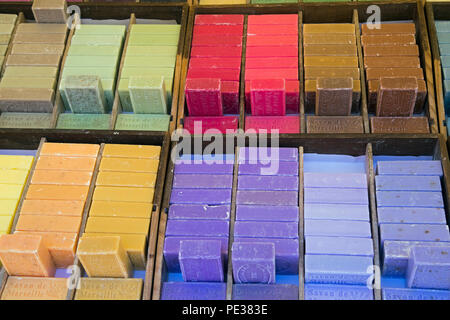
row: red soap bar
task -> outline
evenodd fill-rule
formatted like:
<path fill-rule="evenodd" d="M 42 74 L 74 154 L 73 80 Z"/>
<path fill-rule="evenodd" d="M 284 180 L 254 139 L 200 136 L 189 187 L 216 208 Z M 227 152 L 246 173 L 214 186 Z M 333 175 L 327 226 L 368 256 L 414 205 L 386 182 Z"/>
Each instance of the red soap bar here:
<path fill-rule="evenodd" d="M 284 47 L 276 46 L 272 46 L 250 47 L 246 47 L 246 58 L 269 57 L 277 57 L 281 58 L 290 57 L 294 57 L 298 58 L 299 54 L 299 50 L 298 47 L 293 45 L 294 46 L 282 46 Z"/>
<path fill-rule="evenodd" d="M 298 68 L 288 68 L 290 69 L 285 68 L 283 69 L 279 68 L 277 69 L 251 69 L 245 70 L 245 80 L 266 79 L 279 79 L 294 80 L 298 80 Z"/>
<path fill-rule="evenodd" d="M 216 14 L 218 15 L 210 14 L 200 14 L 195 16 L 195 25 L 243 25 L 244 21 L 244 16 L 242 15 L 226 14 Z"/>
<path fill-rule="evenodd" d="M 227 34 L 242 35 L 243 33 L 243 26 L 241 25 L 196 25 L 193 30 L 194 34 L 222 34 L 220 35 Z"/>
<path fill-rule="evenodd" d="M 250 81 L 251 110 L 253 115 L 258 116 L 277 116 L 286 114 L 286 87 L 284 79 L 259 79 Z"/>
<path fill-rule="evenodd" d="M 204 134 L 207 130 L 211 129 L 215 129 L 219 131 L 224 134 L 227 133 L 235 133 L 238 128 L 239 116 L 231 116 L 209 117 L 195 117 L 189 116 L 184 118 L 184 129 L 188 130 L 192 134 Z M 233 132 L 227 132 L 227 130 L 231 130 Z"/>
<path fill-rule="evenodd" d="M 248 25 L 274 25 L 272 24 L 279 25 L 297 25 L 298 27 L 298 15 L 296 14 L 264 14 L 262 15 L 249 15 L 248 18 Z"/>
<path fill-rule="evenodd" d="M 242 46 L 242 35 L 221 35 L 219 38 L 217 35 L 201 34 L 194 34 L 192 41 L 192 46 L 233 46 L 238 47 Z"/>
<path fill-rule="evenodd" d="M 286 81 L 286 113 L 299 113 L 299 84 L 300 86 L 299 81 L 295 81 L 289 80 L 290 81 Z"/>
<path fill-rule="evenodd" d="M 221 81 L 217 78 L 201 78 L 199 79 L 187 79 L 185 88 L 186 100 L 189 114 L 193 116 L 214 116 L 223 115 L 221 92 Z"/>
<path fill-rule="evenodd" d="M 235 81 L 222 81 L 221 86 L 222 102 L 223 110 L 224 114 L 239 114 L 239 82 Z"/>
<path fill-rule="evenodd" d="M 298 24 L 292 25 L 264 25 L 250 24 L 247 28 L 247 34 L 250 35 L 294 35 L 298 36 Z"/>
<path fill-rule="evenodd" d="M 265 132 L 269 133 L 273 130 L 279 130 L 279 134 L 300 133 L 300 116 L 245 116 L 245 127 L 246 133 L 250 133 L 249 130 L 254 130 L 258 133 L 261 133 L 261 130 L 265 130 Z"/>
<path fill-rule="evenodd" d="M 277 36 L 273 35 L 249 35 L 247 38 L 247 47 L 264 46 L 298 46 L 298 36 L 294 35 L 281 35 Z"/>
<path fill-rule="evenodd" d="M 240 70 L 241 64 L 241 59 L 239 58 L 191 58 L 189 64 L 190 68 L 214 68 L 235 69 Z"/>
<path fill-rule="evenodd" d="M 208 68 L 189 68 L 187 75 L 187 79 L 202 78 L 218 78 L 225 81 L 239 81 L 240 77 L 240 70 L 218 68 L 214 69 Z"/>
<path fill-rule="evenodd" d="M 239 57 L 240 60 L 242 56 L 242 47 L 217 46 L 211 47 L 200 47 L 196 46 L 198 47 L 192 47 L 191 50 L 191 58 L 196 57 Z"/>
<path fill-rule="evenodd" d="M 263 58 L 246 58 L 246 69 L 271 68 L 269 69 L 276 68 L 298 68 L 298 57 L 289 57 L 281 59 L 278 57 L 265 57 Z"/>

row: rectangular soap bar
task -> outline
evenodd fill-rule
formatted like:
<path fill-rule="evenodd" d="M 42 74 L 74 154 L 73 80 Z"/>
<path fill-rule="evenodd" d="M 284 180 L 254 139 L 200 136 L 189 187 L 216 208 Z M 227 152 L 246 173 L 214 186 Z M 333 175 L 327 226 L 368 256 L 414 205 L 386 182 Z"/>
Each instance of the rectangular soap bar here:
<path fill-rule="evenodd" d="M 248 24 L 251 25 L 298 25 L 298 15 L 296 14 L 266 14 L 262 15 L 249 15 L 248 18 Z"/>
<path fill-rule="evenodd" d="M 94 191 L 93 200 L 98 201 L 114 201 L 137 202 L 146 202 L 150 203 L 153 201 L 155 189 L 153 188 L 129 187 L 117 187 L 101 186 L 97 186 Z"/>
<path fill-rule="evenodd" d="M 229 233 L 229 221 L 210 220 L 168 220 L 166 231 L 166 236 L 188 236 L 211 237 L 228 237 Z"/>
<path fill-rule="evenodd" d="M 412 77 L 402 78 L 387 78 L 381 77 L 377 97 L 376 116 L 406 116 L 411 117 L 414 111 L 415 105 L 417 98 L 418 84 L 417 79 Z"/>
<path fill-rule="evenodd" d="M 365 189 L 349 189 L 327 188 L 321 188 L 319 193 L 316 188 L 304 188 L 304 202 L 309 204 L 310 203 L 335 204 L 352 204 L 367 205 L 369 204 L 368 195 L 368 191 Z"/>
<path fill-rule="evenodd" d="M 261 161 L 261 162 L 274 160 L 285 161 L 298 161 L 299 157 L 299 152 L 297 148 L 288 148 L 284 147 L 280 148 L 254 147 L 240 147 L 239 150 L 239 163 L 242 163 L 256 161 Z"/>
<path fill-rule="evenodd" d="M 105 171 L 112 172 L 110 171 L 133 172 L 138 172 L 157 173 L 159 165 L 159 160 L 153 159 L 148 159 L 126 158 L 116 158 L 110 157 L 112 158 L 103 158 L 100 164 L 99 171 Z"/>
<path fill-rule="evenodd" d="M 378 80 L 382 77 L 415 77 L 422 80 L 424 79 L 424 74 L 422 68 L 367 68 L 366 71 L 366 80 Z"/>
<path fill-rule="evenodd" d="M 429 124 L 429 119 L 426 117 L 371 117 L 370 120 L 372 133 L 430 133 Z"/>
<path fill-rule="evenodd" d="M 360 205 L 334 204 L 304 204 L 304 218 L 310 220 L 341 220 L 364 221 L 370 221 L 369 206 L 365 205 Z M 380 210 L 381 208 L 377 209 Z"/>
<path fill-rule="evenodd" d="M 76 290 L 74 300 L 112 300 L 116 301 L 121 300 L 140 300 L 141 298 L 143 283 L 143 279 L 119 279 L 97 278 L 80 278 L 80 288 Z"/>
<path fill-rule="evenodd" d="M 214 46 L 219 45 L 235 47 L 242 47 L 242 35 L 228 34 L 223 35 L 220 37 L 218 37 L 213 34 L 194 34 L 192 41 L 192 46 Z"/>
<path fill-rule="evenodd" d="M 68 200 L 33 200 L 27 199 L 23 201 L 20 213 L 23 215 L 36 215 L 75 216 L 82 216 L 84 208 L 84 201 Z"/>
<path fill-rule="evenodd" d="M 330 78 L 337 77 L 350 77 L 354 79 L 360 79 L 360 72 L 359 68 L 339 67 L 334 66 L 332 67 L 307 67 L 304 69 L 305 75 L 305 80 L 314 80 L 321 77 L 326 77 Z"/>
<path fill-rule="evenodd" d="M 0 184 L 23 184 L 25 183 L 28 176 L 28 171 L 24 170 L 1 170 L 0 180 Z"/>
<path fill-rule="evenodd" d="M 309 284 L 305 284 L 305 300 L 373 300 L 373 290 L 364 285 L 350 285 L 328 284 Z"/>
<path fill-rule="evenodd" d="M 324 187 L 329 188 L 348 188 L 367 189 L 367 179 L 366 174 L 362 173 L 322 173 L 304 172 L 304 188 L 320 188 Z"/>
<path fill-rule="evenodd" d="M 239 205 L 281 205 L 298 206 L 298 191 L 249 191 L 239 190 L 237 192 L 236 203 Z"/>
<path fill-rule="evenodd" d="M 51 89 L 33 88 L 0 88 L 0 112 L 19 112 L 42 113 L 52 113 L 54 106 L 53 104 L 55 92 Z"/>
<path fill-rule="evenodd" d="M 441 191 L 441 185 L 440 180 L 438 176 L 406 176 L 398 175 L 400 176 L 390 175 L 385 176 L 379 175 L 375 177 L 376 190 L 383 191 L 434 191 L 438 192 Z"/>
<path fill-rule="evenodd" d="M 275 161 L 270 162 L 269 164 L 265 163 L 264 164 L 260 163 L 255 164 L 247 163 L 241 164 L 239 165 L 238 174 L 241 175 L 266 175 L 275 176 L 273 175 L 282 176 L 298 176 L 299 168 L 299 164 L 296 162 L 286 161 Z"/>
<path fill-rule="evenodd" d="M 20 199 L 24 186 L 23 184 L 8 184 L 10 185 L 4 184 L 0 184 L 0 190 L 1 198 L 5 200 L 13 200 Z"/>
<path fill-rule="evenodd" d="M 205 134 L 209 129 L 213 129 L 215 132 L 219 131 L 224 134 L 229 133 L 235 133 L 238 128 L 239 117 L 235 116 L 205 116 L 207 117 L 186 116 L 184 119 L 184 129 L 189 131 L 192 134 Z M 201 127 L 201 130 L 195 128 L 197 127 Z M 222 99 L 223 95 L 222 93 Z M 223 98 L 222 102 L 223 103 Z"/>
<path fill-rule="evenodd" d="M 279 24 L 267 25 L 252 24 L 248 24 L 247 29 L 247 34 L 250 35 L 298 35 L 298 25 L 290 24 L 292 25 L 283 25 Z"/>
<path fill-rule="evenodd" d="M 236 221 L 268 221 L 291 222 L 298 222 L 299 216 L 299 208 L 296 206 L 273 206 L 251 205 L 238 205 L 236 208 Z"/>
<path fill-rule="evenodd" d="M 28 191 L 26 195 L 26 199 L 35 200 L 68 200 L 85 201 L 87 197 L 89 189 L 89 186 L 82 186 L 60 185 L 35 185 L 33 184 L 29 186 Z"/>
<path fill-rule="evenodd" d="M 215 174 L 215 175 L 219 174 L 232 175 L 233 173 L 234 165 L 233 167 L 234 159 L 230 162 L 224 163 L 214 163 L 210 161 L 195 161 L 195 163 L 183 163 L 180 161 L 175 161 L 174 173 L 175 175 L 180 174 Z"/>
<path fill-rule="evenodd" d="M 373 240 L 368 238 L 335 237 L 307 236 L 309 237 L 305 237 L 305 254 L 332 255 L 359 256 L 366 256 L 373 257 L 374 253 L 373 246 Z"/>
<path fill-rule="evenodd" d="M 201 58 L 197 57 L 192 57 L 189 61 L 189 68 L 220 68 L 229 69 L 240 70 L 241 65 L 241 61 L 240 57 L 233 58 L 229 57 L 214 58 L 214 57 Z"/>
<path fill-rule="evenodd" d="M 87 233 L 103 233 L 126 234 L 136 234 L 147 235 L 148 233 L 150 223 L 149 219 L 136 218 L 132 218 L 126 217 L 127 218 L 117 217 L 108 217 L 96 216 L 94 217 L 89 217 L 87 221 L 86 227 L 84 231 Z"/>
<path fill-rule="evenodd" d="M 171 194 L 170 201 L 171 204 L 203 204 L 214 205 L 231 204 L 231 189 L 174 189 Z"/>
<path fill-rule="evenodd" d="M 247 47 L 272 46 L 294 46 L 298 45 L 298 35 L 256 35 L 248 34 L 247 37 L 247 44 L 246 42 Z"/>
<path fill-rule="evenodd" d="M 321 45 L 325 44 L 340 45 L 356 45 L 356 38 L 355 34 L 349 34 L 329 33 L 324 34 L 308 34 L 304 35 L 303 39 L 303 43 L 305 47 L 309 45 Z"/>
<path fill-rule="evenodd" d="M 357 56 L 357 47 L 354 45 L 338 44 L 334 45 L 326 44 L 319 45 L 309 45 L 304 47 L 304 55 L 307 56 Z"/>
<path fill-rule="evenodd" d="M 232 296 L 232 300 L 262 300 L 266 301 L 277 300 L 298 300 L 299 294 L 299 289 L 297 285 L 287 284 L 250 284 L 233 284 Z"/>
<path fill-rule="evenodd" d="M 65 300 L 67 297 L 67 278 L 33 277 L 22 277 L 10 276 L 7 280 L 1 296 L 1 300 Z"/>
<path fill-rule="evenodd" d="M 416 241 L 425 241 L 436 242 L 445 241 L 450 242 L 450 237 L 448 225 L 410 224 L 381 224 L 379 229 L 380 231 L 380 237 L 382 245 L 386 240 Z"/>
<path fill-rule="evenodd" d="M 439 160 L 411 160 L 407 161 L 379 161 L 377 164 L 377 175 L 407 175 L 442 176 L 443 174 L 442 170 L 442 166 Z"/>
<path fill-rule="evenodd" d="M 198 240 L 182 240 L 180 243 L 179 259 L 182 276 L 184 281 L 189 282 L 223 282 L 224 278 L 224 261 L 222 260 L 221 247 L 221 242 L 218 240 Z"/>
<path fill-rule="evenodd" d="M 450 290 L 440 290 L 424 289 L 402 288 L 382 288 L 382 294 L 383 300 L 450 300 Z"/>
<path fill-rule="evenodd" d="M 410 207 L 377 207 L 378 221 L 379 224 L 384 223 L 396 223 L 419 224 L 446 224 L 445 212 L 443 208 L 432 208 Z"/>
<path fill-rule="evenodd" d="M 322 23 L 318 24 L 312 23 L 308 23 L 303 25 L 303 33 L 306 34 L 317 34 L 330 33 L 335 33 L 354 34 L 355 32 L 355 25 L 353 24 L 341 23 Z"/>
<path fill-rule="evenodd" d="M 326 56 L 306 56 L 304 59 L 304 67 L 337 67 L 354 68 L 358 67 L 358 57 L 352 57 Z"/>
<path fill-rule="evenodd" d="M 0 158 L 0 167 L 4 170 L 26 170 L 26 171 L 30 170 L 32 164 L 34 160 L 34 156 L 29 156 L 7 155 L 1 155 Z"/>
<path fill-rule="evenodd" d="M 265 134 L 270 133 L 285 134 L 300 133 L 300 118 L 296 115 L 294 116 L 245 116 L 245 127 L 246 133 L 256 133 Z M 286 108 L 288 107 L 286 104 Z"/>
<path fill-rule="evenodd" d="M 74 170 L 79 171 L 86 171 L 93 172 L 97 158 L 91 157 L 65 156 L 41 155 L 38 160 L 36 164 L 36 170 L 63 170 L 70 171 Z"/>
<path fill-rule="evenodd" d="M 232 246 L 232 255 L 233 277 L 235 283 L 259 283 L 270 284 L 275 283 L 275 245 L 272 243 L 244 242 L 235 241 Z"/>
<path fill-rule="evenodd" d="M 31 179 L 31 183 L 36 185 L 40 184 L 47 185 L 45 184 L 58 185 L 70 185 L 89 186 L 92 178 L 92 172 L 86 171 L 69 171 L 47 170 L 35 170 Z"/>
<path fill-rule="evenodd" d="M 365 221 L 348 221 L 326 220 L 309 220 L 305 219 L 304 224 L 304 232 L 305 236 L 314 236 L 337 237 L 346 237 L 344 236 L 359 238 L 371 238 L 372 235 L 371 230 L 371 226 L 369 222 Z"/>
<path fill-rule="evenodd" d="M 294 176 L 241 176 L 238 180 L 238 189 L 243 190 L 255 190 L 278 191 L 295 191 L 299 189 L 299 184 L 298 177 Z"/>
<path fill-rule="evenodd" d="M 361 30 L 362 34 L 379 34 L 383 35 L 388 34 L 416 34 L 415 23 L 380 23 L 376 28 L 372 28 L 367 24 L 361 24 Z"/>
<path fill-rule="evenodd" d="M 269 58 L 276 57 L 298 57 L 299 53 L 299 48 L 295 44 L 290 46 L 264 46 L 246 47 L 246 58 L 271 57 Z M 197 50 L 192 50 L 192 52 L 197 52 L 198 48 Z"/>
<path fill-rule="evenodd" d="M 151 203 L 145 202 L 137 202 L 115 201 L 100 201 L 96 200 L 91 203 L 89 214 L 90 217 L 98 216 L 101 217 L 115 217 L 144 218 L 149 219 L 151 216 L 153 207 Z"/>
<path fill-rule="evenodd" d="M 16 43 L 23 44 L 32 43 L 53 44 L 64 44 L 66 39 L 66 34 L 64 33 L 46 33 L 44 37 L 38 33 L 16 33 L 12 41 L 15 45 Z"/>
<path fill-rule="evenodd" d="M 197 204 L 199 205 L 174 204 L 169 207 L 168 219 L 175 219 L 179 220 L 190 219 L 196 219 L 219 220 L 229 220 L 231 211 L 230 205 L 215 205 L 213 206 Z"/>
<path fill-rule="evenodd" d="M 441 192 L 427 192 L 405 191 L 377 191 L 376 194 L 378 207 L 395 207 L 399 206 L 412 207 L 420 207 L 443 208 L 444 206 L 443 198 Z"/>
<path fill-rule="evenodd" d="M 196 46 L 191 48 L 191 58 L 213 58 L 224 57 L 241 58 L 242 54 L 242 48 L 240 47 L 217 46 L 211 47 L 200 47 Z M 129 54 L 128 49 L 126 54 Z"/>
<path fill-rule="evenodd" d="M 392 46 L 368 46 L 364 48 L 364 57 L 384 57 L 405 56 L 415 56 L 415 57 L 419 56 L 419 51 L 418 46 L 414 44 L 415 45 Z"/>
<path fill-rule="evenodd" d="M 286 87 L 284 79 L 275 79 L 271 80 L 261 79 L 255 79 L 250 82 L 251 111 L 251 113 L 256 116 L 280 116 L 285 115 L 286 111 Z"/>
<path fill-rule="evenodd" d="M 186 188 L 191 189 L 203 188 L 208 189 L 231 189 L 233 184 L 233 175 L 207 175 L 201 174 L 197 175 L 183 174 L 176 174 L 174 176 L 172 188 L 175 189 L 182 189 Z"/>
<path fill-rule="evenodd" d="M 390 56 L 386 57 L 369 57 L 364 57 L 364 68 L 393 68 L 397 67 L 404 68 L 421 68 L 419 57 L 411 57 L 407 56 L 395 57 Z"/>
<path fill-rule="evenodd" d="M 14 200 L 8 199 L 9 200 L 0 199 L 0 216 L 13 216 L 15 213 L 20 199 L 12 199 Z"/>
<path fill-rule="evenodd" d="M 161 296 L 161 300 L 226 300 L 226 283 L 197 283 L 175 282 L 163 282 L 162 287 Z"/>
<path fill-rule="evenodd" d="M 195 17 L 195 25 L 242 25 L 244 21 L 244 17 L 243 15 L 233 14 L 197 14 Z"/>
<path fill-rule="evenodd" d="M 130 172 L 99 172 L 96 181 L 96 185 L 101 186 L 105 186 L 142 187 L 153 188 L 155 187 L 157 175 L 153 173 L 137 172 L 138 173 Z"/>
<path fill-rule="evenodd" d="M 264 238 L 271 238 L 294 239 L 298 239 L 298 223 L 294 222 L 278 222 L 256 221 L 237 221 L 235 224 L 234 236 L 237 237 Z"/>
<path fill-rule="evenodd" d="M 384 45 L 394 46 L 403 45 L 411 45 L 416 44 L 415 34 L 387 34 L 385 35 L 361 35 L 361 42 L 362 46 L 370 46 L 377 45 L 375 46 Z"/>
<path fill-rule="evenodd" d="M 158 160 L 160 156 L 161 150 L 161 146 L 145 145 L 137 145 L 115 144 L 105 144 L 103 152 L 102 157 L 107 158 L 113 157 L 118 158 L 130 158 L 149 159 Z"/>
<path fill-rule="evenodd" d="M 60 54 L 45 54 L 41 55 L 35 54 L 22 54 L 18 55 L 12 54 L 8 56 L 6 62 L 6 66 L 40 66 L 55 67 L 59 67 L 59 65 L 61 58 Z"/>
<path fill-rule="evenodd" d="M 40 215 L 20 215 L 15 229 L 18 231 L 41 232 L 50 232 L 73 233 L 78 233 L 80 228 L 81 224 L 82 217 L 72 216 L 62 216 Z"/>

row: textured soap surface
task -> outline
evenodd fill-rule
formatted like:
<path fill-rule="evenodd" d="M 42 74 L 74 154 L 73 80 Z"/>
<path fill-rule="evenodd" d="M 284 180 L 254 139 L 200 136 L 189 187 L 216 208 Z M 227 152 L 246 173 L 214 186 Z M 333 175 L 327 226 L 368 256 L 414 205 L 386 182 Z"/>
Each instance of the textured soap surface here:
<path fill-rule="evenodd" d="M 164 282 L 162 285 L 161 300 L 226 300 L 226 283 L 197 283 L 175 282 Z"/>
<path fill-rule="evenodd" d="M 142 279 L 118 279 L 96 278 L 80 278 L 80 288 L 76 290 L 74 299 L 77 300 L 140 300 L 143 283 Z"/>
<path fill-rule="evenodd" d="M 232 251 L 233 277 L 235 283 L 261 283 L 270 284 L 275 282 L 275 246 L 273 243 L 243 242 L 233 242 Z"/>
<path fill-rule="evenodd" d="M 171 194 L 170 201 L 171 204 L 199 204 L 218 205 L 231 204 L 231 189 L 174 189 Z"/>
<path fill-rule="evenodd" d="M 382 294 L 383 300 L 450 300 L 450 290 L 437 290 L 423 289 L 401 288 L 382 288 Z"/>
<path fill-rule="evenodd" d="M 445 212 L 443 208 L 433 208 L 411 207 L 377 207 L 378 223 L 392 223 L 429 224 L 446 224 Z"/>
<path fill-rule="evenodd" d="M 410 160 L 408 161 L 379 161 L 377 164 L 377 173 L 380 175 L 412 175 L 441 176 L 443 175 L 442 168 L 440 161 L 434 160 L 422 160 L 414 161 Z"/>
<path fill-rule="evenodd" d="M 380 238 L 382 243 L 386 240 L 395 240 L 418 241 L 433 241 L 437 242 L 442 241 L 450 241 L 450 237 L 449 230 L 448 226 L 444 225 L 411 224 L 380 224 Z"/>
<path fill-rule="evenodd" d="M 373 291 L 366 286 L 346 285 L 324 284 L 305 284 L 305 300 L 373 300 Z"/>
<path fill-rule="evenodd" d="M 6 284 L 1 296 L 1 300 L 65 300 L 67 296 L 67 279 L 63 278 L 53 278 L 31 277 L 20 277 L 10 276 L 7 280 Z"/>
<path fill-rule="evenodd" d="M 387 176 L 379 175 L 375 177 L 376 190 L 387 191 L 441 191 L 441 185 L 440 181 L 439 176 L 395 176 L 391 175 Z"/>
<path fill-rule="evenodd" d="M 299 294 L 299 290 L 298 286 L 290 284 L 234 284 L 232 294 L 232 300 L 265 300 L 263 301 L 272 300 L 298 300 Z"/>
<path fill-rule="evenodd" d="M 441 192 L 427 192 L 405 191 L 377 191 L 376 194 L 378 207 L 394 207 L 398 206 L 413 207 L 421 207 L 442 208 L 444 207 L 443 198 Z"/>

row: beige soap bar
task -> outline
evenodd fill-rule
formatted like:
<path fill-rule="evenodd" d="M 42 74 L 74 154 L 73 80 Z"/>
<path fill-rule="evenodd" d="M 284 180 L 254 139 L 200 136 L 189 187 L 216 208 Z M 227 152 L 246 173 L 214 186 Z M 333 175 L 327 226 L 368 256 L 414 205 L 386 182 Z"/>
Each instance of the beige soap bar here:
<path fill-rule="evenodd" d="M 81 157 L 59 156 L 45 156 L 41 155 L 38 160 L 36 164 L 36 170 L 65 170 L 69 171 L 73 170 L 78 171 L 93 171 L 96 163 L 96 158 L 86 157 Z"/>
<path fill-rule="evenodd" d="M 8 57 L 6 62 L 6 66 L 41 66 L 54 67 L 58 67 L 61 59 L 60 55 L 47 54 L 43 55 L 31 54 L 21 54 L 19 55 L 13 54 Z"/>
<path fill-rule="evenodd" d="M 89 186 L 92 179 L 93 172 L 87 171 L 77 171 L 43 170 L 35 170 L 32 177 L 31 182 L 33 184 L 47 184 L 64 185 L 68 185 Z"/>
<path fill-rule="evenodd" d="M 98 201 L 112 201 L 135 202 L 143 202 L 152 203 L 154 195 L 154 188 L 127 187 L 115 187 L 99 186 L 95 188 L 93 200 Z"/>
<path fill-rule="evenodd" d="M 66 39 L 66 34 L 58 33 L 50 34 L 46 34 L 44 37 L 42 34 L 36 33 L 16 33 L 13 40 L 13 43 L 32 43 L 55 44 L 64 44 Z"/>
<path fill-rule="evenodd" d="M 103 151 L 103 157 L 131 158 L 146 159 L 150 159 L 159 160 L 161 150 L 160 146 L 135 145 L 107 144 L 106 144 Z"/>
<path fill-rule="evenodd" d="M 85 201 L 87 197 L 89 190 L 89 186 L 81 186 L 59 185 L 37 185 L 31 184 L 26 195 L 26 199 L 37 200 L 66 200 Z"/>
<path fill-rule="evenodd" d="M 67 25 L 65 24 L 39 23 L 22 23 L 18 25 L 16 32 L 19 33 L 38 33 L 51 34 L 55 33 L 64 34 L 68 31 Z"/>
<path fill-rule="evenodd" d="M 72 216 L 81 217 L 83 213 L 85 203 L 84 201 L 62 200 L 30 200 L 28 199 L 23 201 L 20 213 L 22 215 L 44 215 L 67 216 Z"/>
<path fill-rule="evenodd" d="M 7 78 L 7 77 L 2 79 L 0 83 L 0 88 L 36 88 L 49 89 L 54 90 L 56 83 L 56 78 Z"/>
<path fill-rule="evenodd" d="M 18 66 L 10 66 L 5 69 L 4 77 L 13 78 L 54 78 L 57 76 L 58 68 L 54 67 L 19 66 Z"/>
<path fill-rule="evenodd" d="M 157 173 L 159 164 L 159 160 L 144 159 L 122 158 L 102 158 L 100 165 L 100 171 L 113 171 L 134 172 L 138 172 Z"/>
<path fill-rule="evenodd" d="M 88 233 L 106 233 L 129 234 L 135 234 L 148 235 L 150 220 L 148 219 L 131 218 L 101 217 L 89 217 L 86 225 L 85 232 Z"/>
<path fill-rule="evenodd" d="M 16 227 L 16 231 L 39 232 L 48 232 L 71 233 L 78 233 L 81 225 L 82 217 L 70 216 L 61 216 L 39 215 L 20 215 Z"/>
<path fill-rule="evenodd" d="M 54 54 L 58 55 L 62 55 L 64 53 L 65 45 L 63 44 L 21 44 L 17 43 L 12 45 L 11 54 L 37 54 L 35 55 L 45 54 L 54 55 Z"/>
<path fill-rule="evenodd" d="M 145 218 L 149 219 L 151 217 L 153 206 L 151 203 L 130 202 L 108 201 L 93 201 L 90 208 L 89 216 L 92 217 L 96 216 L 103 217 L 114 217 Z"/>
<path fill-rule="evenodd" d="M 142 291 L 143 283 L 142 279 L 119 279 L 97 278 L 80 278 L 80 288 L 76 290 L 75 296 L 74 300 L 140 300 Z"/>
<path fill-rule="evenodd" d="M 1 300 L 66 300 L 68 290 L 66 278 L 53 278 L 31 277 L 22 277 L 10 276 L 7 280 L 6 284 L 1 296 Z"/>
<path fill-rule="evenodd" d="M 141 187 L 145 187 L 154 188 L 156 182 L 157 174 L 152 173 L 136 172 L 110 172 L 104 171 L 98 173 L 96 184 L 98 186 L 118 186 Z"/>

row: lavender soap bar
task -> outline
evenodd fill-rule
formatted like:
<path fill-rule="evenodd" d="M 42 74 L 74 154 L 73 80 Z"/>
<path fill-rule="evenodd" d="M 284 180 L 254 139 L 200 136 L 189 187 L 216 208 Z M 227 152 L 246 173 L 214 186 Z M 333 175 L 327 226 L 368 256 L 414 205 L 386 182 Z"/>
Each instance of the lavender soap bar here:
<path fill-rule="evenodd" d="M 166 231 L 166 236 L 183 236 L 216 237 L 228 237 L 229 233 L 229 221 L 205 220 L 168 220 Z"/>
<path fill-rule="evenodd" d="M 431 208 L 409 207 L 380 207 L 377 209 L 378 217 L 378 223 L 392 223 L 427 224 L 446 224 L 445 210 L 442 208 Z"/>
<path fill-rule="evenodd" d="M 304 202 L 307 204 L 313 203 L 332 204 L 349 204 L 364 205 L 368 205 L 368 195 L 366 189 L 348 189 L 326 188 L 304 188 Z"/>
<path fill-rule="evenodd" d="M 277 205 L 298 206 L 298 191 L 237 191 L 237 196 L 236 201 L 237 205 Z"/>
<path fill-rule="evenodd" d="M 373 243 L 372 239 L 364 238 L 338 237 L 327 237 L 309 236 L 305 238 L 305 254 L 334 255 L 364 256 L 373 257 L 374 254 Z"/>
<path fill-rule="evenodd" d="M 238 221 L 235 223 L 234 236 L 237 237 L 262 238 L 270 238 L 293 239 L 298 239 L 298 224 L 293 222 L 271 222 L 249 221 Z"/>
<path fill-rule="evenodd" d="M 367 189 L 367 179 L 366 174 L 358 173 L 314 173 L 304 172 L 304 184 L 305 188 L 321 188 L 325 187 L 330 188 L 348 188 Z"/>
<path fill-rule="evenodd" d="M 380 228 L 380 238 L 382 243 L 387 240 L 419 241 L 430 241 L 435 242 L 446 241 L 450 241 L 450 237 L 449 230 L 448 226 L 444 225 L 411 224 L 381 224 L 379 230 Z"/>
<path fill-rule="evenodd" d="M 161 296 L 161 300 L 226 300 L 226 283 L 209 283 L 205 282 L 201 283 L 185 282 L 164 282 L 162 286 Z"/>
<path fill-rule="evenodd" d="M 186 204 L 175 204 L 170 206 L 168 215 L 168 219 L 180 220 L 189 219 L 195 219 L 200 220 L 204 219 L 211 220 L 229 220 L 230 216 L 231 209 L 230 205 L 212 205 L 196 204 L 192 205 Z"/>
<path fill-rule="evenodd" d="M 441 192 L 425 192 L 403 191 L 377 191 L 376 194 L 378 207 L 421 207 L 440 208 L 444 207 L 443 197 Z"/>
<path fill-rule="evenodd" d="M 236 221 L 268 221 L 291 222 L 298 222 L 299 218 L 299 207 L 295 206 L 275 206 L 253 205 L 238 205 L 236 208 Z"/>
<path fill-rule="evenodd" d="M 260 175 L 275 176 L 273 175 L 282 176 L 298 176 L 299 172 L 299 164 L 296 162 L 289 162 L 273 161 L 268 164 L 257 164 L 245 163 L 239 165 L 238 174 L 241 175 Z"/>
<path fill-rule="evenodd" d="M 234 167 L 233 163 L 210 163 L 207 161 L 199 161 L 202 163 L 197 163 L 197 161 L 193 163 L 186 163 L 186 161 L 180 160 L 175 161 L 174 174 L 222 174 L 233 175 L 233 167 Z"/>
<path fill-rule="evenodd" d="M 252 176 L 240 176 L 238 180 L 238 189 L 243 190 L 250 190 L 285 191 L 297 191 L 299 188 L 299 181 L 298 177 L 294 176 Z"/>
<path fill-rule="evenodd" d="M 436 176 L 397 176 L 393 175 L 385 176 L 379 175 L 375 177 L 376 187 L 376 191 L 437 191 L 437 192 L 441 191 L 440 177 Z"/>
<path fill-rule="evenodd" d="M 299 290 L 298 286 L 289 284 L 233 284 L 232 300 L 262 300 L 266 301 L 277 300 L 299 300 Z"/>
<path fill-rule="evenodd" d="M 304 205 L 304 215 L 305 219 L 314 220 L 312 219 L 325 220 L 341 220 L 364 221 L 370 221 L 369 207 L 366 205 L 361 205 L 333 204 L 313 204 L 309 203 Z"/>
<path fill-rule="evenodd" d="M 253 162 L 257 161 L 262 162 L 272 161 L 276 160 L 281 161 L 287 161 L 298 162 L 298 155 L 299 153 L 297 148 L 279 148 L 249 147 L 244 148 L 239 148 L 239 163 L 244 163 L 249 161 Z"/>
<path fill-rule="evenodd" d="M 195 189 L 231 189 L 233 184 L 233 175 L 216 175 L 194 174 L 175 174 L 174 176 L 172 188 L 175 189 L 184 189 L 182 188 Z"/>
<path fill-rule="evenodd" d="M 325 220 L 305 220 L 304 231 L 305 236 L 316 236 L 339 237 L 371 238 L 371 226 L 369 222 L 361 221 L 347 221 Z"/>
<path fill-rule="evenodd" d="M 275 282 L 275 247 L 273 243 L 241 242 L 234 242 L 232 248 L 232 258 L 233 276 L 235 283 L 257 283 L 270 284 Z"/>
<path fill-rule="evenodd" d="M 438 176 L 442 176 L 443 174 L 441 162 L 436 160 L 425 160 L 413 161 L 379 161 L 377 164 L 377 171 L 378 175 L 407 175 Z"/>
<path fill-rule="evenodd" d="M 231 197 L 232 189 L 173 189 L 171 195 L 170 204 L 199 204 L 218 205 L 222 205 L 231 204 Z"/>
<path fill-rule="evenodd" d="M 347 285 L 325 284 L 305 284 L 305 300 L 373 300 L 373 291 L 366 286 Z"/>

